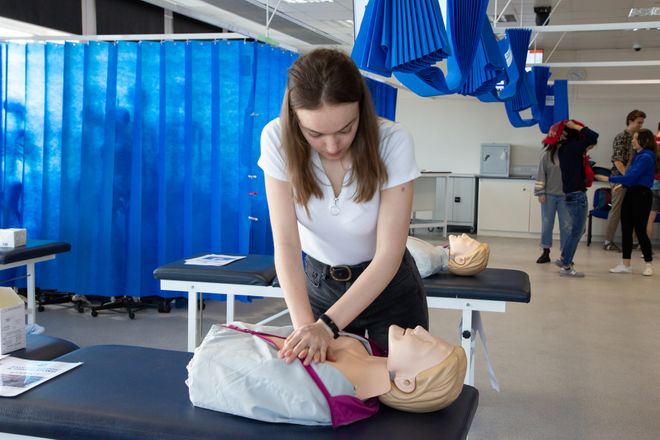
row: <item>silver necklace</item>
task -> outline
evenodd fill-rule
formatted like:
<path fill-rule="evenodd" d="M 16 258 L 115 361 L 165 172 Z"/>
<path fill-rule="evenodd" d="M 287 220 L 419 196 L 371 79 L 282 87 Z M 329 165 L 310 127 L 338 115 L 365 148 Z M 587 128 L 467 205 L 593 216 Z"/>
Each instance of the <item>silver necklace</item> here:
<path fill-rule="evenodd" d="M 340 211 L 340 207 L 338 205 L 339 197 L 335 197 L 333 200 L 332 204 L 329 207 L 330 214 L 333 216 L 335 216 L 339 215 Z"/>

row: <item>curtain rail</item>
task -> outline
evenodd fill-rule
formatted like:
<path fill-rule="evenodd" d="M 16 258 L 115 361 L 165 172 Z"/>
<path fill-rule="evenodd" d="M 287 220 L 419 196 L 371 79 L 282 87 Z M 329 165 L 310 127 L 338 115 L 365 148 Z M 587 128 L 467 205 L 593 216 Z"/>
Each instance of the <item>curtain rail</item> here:
<path fill-rule="evenodd" d="M 80 42 L 99 41 L 178 41 L 201 40 L 243 40 L 252 39 L 280 47 L 292 52 L 299 53 L 298 49 L 282 44 L 271 39 L 260 36 L 245 35 L 233 32 L 227 32 L 223 33 L 197 33 L 175 34 L 145 34 L 123 35 L 73 35 L 51 36 L 13 37 L 0 38 L 0 41 L 19 41 L 23 42 L 27 41 L 34 42 L 42 41 L 47 42 L 70 41 Z"/>

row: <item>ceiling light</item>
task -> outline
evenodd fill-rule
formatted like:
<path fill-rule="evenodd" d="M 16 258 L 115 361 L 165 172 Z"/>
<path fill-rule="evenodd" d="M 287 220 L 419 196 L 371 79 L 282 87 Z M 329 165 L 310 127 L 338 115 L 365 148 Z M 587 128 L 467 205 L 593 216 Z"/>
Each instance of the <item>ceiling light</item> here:
<path fill-rule="evenodd" d="M 660 7 L 652 7 L 650 8 L 631 8 L 630 12 L 629 13 L 629 17 L 644 16 L 649 16 L 660 15 Z"/>
<path fill-rule="evenodd" d="M 300 4 L 319 3 L 331 3 L 335 1 L 333 0 L 284 0 L 285 3 L 296 4 Z"/>
<path fill-rule="evenodd" d="M 5 27 L 0 27 L 0 38 L 26 37 L 31 37 L 35 36 L 33 34 L 17 30 Z"/>

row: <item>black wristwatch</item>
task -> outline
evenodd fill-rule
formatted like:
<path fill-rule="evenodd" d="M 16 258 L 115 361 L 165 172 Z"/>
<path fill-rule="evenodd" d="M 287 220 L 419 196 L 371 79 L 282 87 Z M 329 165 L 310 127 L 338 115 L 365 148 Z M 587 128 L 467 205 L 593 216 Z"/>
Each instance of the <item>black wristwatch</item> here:
<path fill-rule="evenodd" d="M 336 339 L 339 337 L 339 331 L 338 327 L 330 317 L 325 314 L 323 314 L 318 318 L 322 321 L 330 328 L 333 334 L 333 338 Z"/>

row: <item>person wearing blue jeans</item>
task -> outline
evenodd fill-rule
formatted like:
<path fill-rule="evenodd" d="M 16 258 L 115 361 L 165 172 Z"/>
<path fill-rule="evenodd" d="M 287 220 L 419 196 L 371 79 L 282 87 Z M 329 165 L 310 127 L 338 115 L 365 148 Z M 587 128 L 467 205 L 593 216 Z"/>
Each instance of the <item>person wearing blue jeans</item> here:
<path fill-rule="evenodd" d="M 565 201 L 565 196 L 563 192 L 561 174 L 559 160 L 557 156 L 557 143 L 547 145 L 540 161 L 535 184 L 534 195 L 537 196 L 541 207 L 542 227 L 540 244 L 543 252 L 536 262 L 541 264 L 550 262 L 550 250 L 552 246 L 555 217 L 559 216 L 560 234 L 560 251 L 564 249 L 565 240 L 568 234 L 569 219 Z"/>
<path fill-rule="evenodd" d="M 571 120 L 567 120 L 559 122 L 551 127 L 549 134 L 544 141 L 545 145 L 557 144 L 557 154 L 559 159 L 562 181 L 562 188 L 565 195 L 566 208 L 568 213 L 568 232 L 562 250 L 560 276 L 565 277 L 584 277 L 584 273 L 575 270 L 573 260 L 581 237 L 584 232 L 588 208 L 583 160 L 584 154 L 597 143 L 598 134 L 577 121 Z"/>

